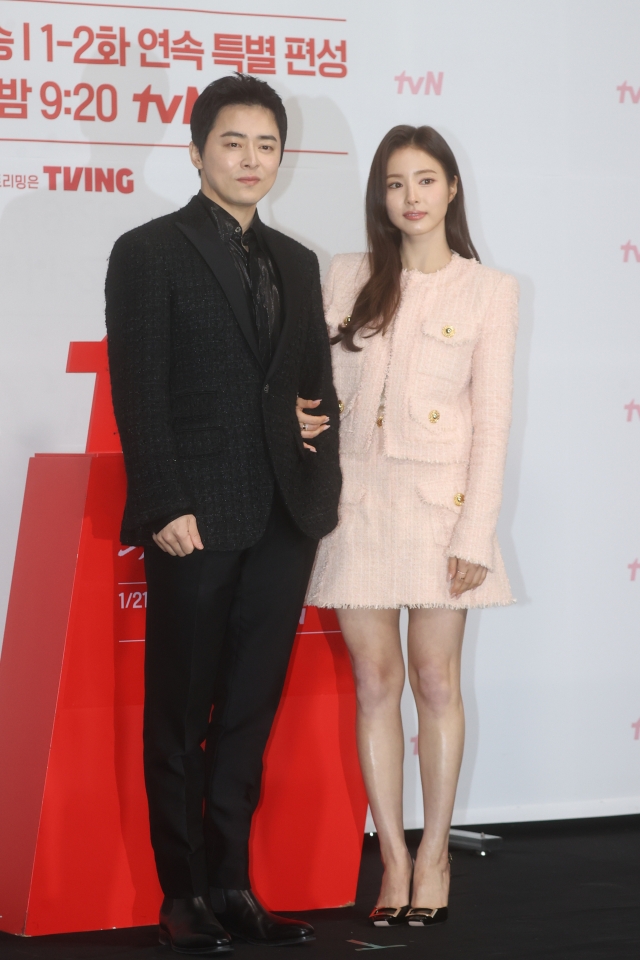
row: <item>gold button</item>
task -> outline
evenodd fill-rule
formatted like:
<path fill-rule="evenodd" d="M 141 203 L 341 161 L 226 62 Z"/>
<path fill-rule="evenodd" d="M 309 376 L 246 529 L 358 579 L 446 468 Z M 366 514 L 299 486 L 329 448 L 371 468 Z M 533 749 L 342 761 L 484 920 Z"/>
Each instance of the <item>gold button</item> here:
<path fill-rule="evenodd" d="M 442 333 L 444 337 L 450 338 L 454 336 L 455 334 L 455 328 L 454 328 L 450 326 L 446 326 L 442 329 Z"/>
<path fill-rule="evenodd" d="M 438 421 L 440 418 L 440 414 L 438 410 L 432 410 L 429 414 L 429 418 L 430 422 L 434 423 Z"/>
<path fill-rule="evenodd" d="M 458 506 L 460 506 L 464 504 L 465 500 L 465 495 L 462 493 L 457 493 L 454 497 L 454 503 Z"/>
<path fill-rule="evenodd" d="M 351 320 L 351 315 L 349 315 L 343 320 L 342 325 L 344 327 L 348 326 Z"/>
<path fill-rule="evenodd" d="M 339 400 L 338 403 L 339 412 L 342 413 L 344 412 L 344 405 L 343 401 Z"/>
<path fill-rule="evenodd" d="M 377 417 L 376 423 L 378 427 L 382 427 L 384 420 L 383 416 L 382 415 Z"/>

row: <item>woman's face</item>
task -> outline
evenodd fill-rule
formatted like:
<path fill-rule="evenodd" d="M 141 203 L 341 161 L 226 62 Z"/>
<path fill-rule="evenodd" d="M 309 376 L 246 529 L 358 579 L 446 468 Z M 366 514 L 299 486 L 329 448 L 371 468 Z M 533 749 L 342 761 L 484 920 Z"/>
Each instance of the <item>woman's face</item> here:
<path fill-rule="evenodd" d="M 409 238 L 423 236 L 444 228 L 444 219 L 450 202 L 457 192 L 457 179 L 449 185 L 442 165 L 434 158 L 416 147 L 405 147 L 395 151 L 389 159 L 387 169 L 386 204 L 387 213 L 393 225 Z"/>

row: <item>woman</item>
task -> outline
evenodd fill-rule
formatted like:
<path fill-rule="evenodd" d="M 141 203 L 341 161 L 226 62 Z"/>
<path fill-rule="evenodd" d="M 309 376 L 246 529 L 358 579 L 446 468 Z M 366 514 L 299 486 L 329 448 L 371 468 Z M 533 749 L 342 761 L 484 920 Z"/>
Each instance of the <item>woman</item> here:
<path fill-rule="evenodd" d="M 369 254 L 338 255 L 332 262 L 325 284 L 325 307 L 332 337 L 334 372 L 341 410 L 341 463 L 344 477 L 339 527 L 321 542 L 307 599 L 308 604 L 335 608 L 353 665 L 357 691 L 357 732 L 360 760 L 385 866 L 381 890 L 370 920 L 377 925 L 403 923 L 426 926 L 446 920 L 449 888 L 448 836 L 463 749 L 464 719 L 459 677 L 466 609 L 514 602 L 495 535 L 509 428 L 518 294 L 515 278 L 480 265 L 467 226 L 460 173 L 450 147 L 432 127 L 397 126 L 385 136 L 374 157 L 367 188 L 366 207 Z M 409 607 L 408 670 L 419 719 L 418 749 L 424 801 L 424 831 L 414 865 L 404 839 L 402 798 L 403 740 L 400 703 L 405 677 L 399 630 L 399 608 Z M 298 412 L 303 438 L 310 441 L 329 424 L 304 412 L 314 405 L 301 399 Z"/>

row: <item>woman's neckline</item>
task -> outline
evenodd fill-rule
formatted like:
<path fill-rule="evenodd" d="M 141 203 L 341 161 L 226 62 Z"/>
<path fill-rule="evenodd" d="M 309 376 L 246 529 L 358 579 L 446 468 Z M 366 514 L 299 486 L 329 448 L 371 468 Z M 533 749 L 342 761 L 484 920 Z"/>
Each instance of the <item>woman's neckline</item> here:
<path fill-rule="evenodd" d="M 448 270 L 455 261 L 460 259 L 460 255 L 454 251 L 451 251 L 451 258 L 447 264 L 435 271 L 427 272 L 422 271 L 416 268 L 402 268 L 402 275 L 415 275 L 425 277 L 434 277 L 443 273 Z"/>

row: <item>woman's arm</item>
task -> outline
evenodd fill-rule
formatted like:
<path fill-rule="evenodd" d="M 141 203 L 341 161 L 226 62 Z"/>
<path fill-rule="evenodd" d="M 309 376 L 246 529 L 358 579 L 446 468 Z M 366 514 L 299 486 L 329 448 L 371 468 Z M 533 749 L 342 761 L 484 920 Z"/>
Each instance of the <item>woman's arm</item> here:
<path fill-rule="evenodd" d="M 311 434 L 311 438 L 320 440 L 320 450 L 337 447 L 337 436 L 339 415 L 337 398 L 333 382 L 329 338 L 324 314 L 320 278 L 319 265 L 316 256 L 312 255 L 309 283 L 309 319 L 305 349 L 299 385 L 299 401 L 296 412 L 304 441 L 306 432 Z M 321 401 L 314 408 L 314 414 L 305 416 L 301 403 L 306 404 L 310 401 Z M 303 423 L 314 424 L 314 429 L 310 431 L 302 431 Z M 321 439 L 322 433 L 327 435 Z"/>
<path fill-rule="evenodd" d="M 514 353 L 518 316 L 518 283 L 512 276 L 503 276 L 498 282 L 488 307 L 481 335 L 473 355 L 471 387 L 471 401 L 473 432 L 468 485 L 462 514 L 456 525 L 449 550 L 449 555 L 492 569 L 493 563 L 493 541 L 502 498 L 502 485 L 511 416 Z"/>
<path fill-rule="evenodd" d="M 307 411 L 318 408 L 322 398 L 310 399 L 299 397 L 297 402 L 296 413 L 301 430 L 303 441 L 314 439 L 328 428 L 329 416 L 310 416 Z M 334 257 L 330 264 L 328 272 L 322 287 L 322 298 L 325 317 L 332 303 L 336 266 L 336 258 Z M 304 441 L 304 447 L 315 453 L 317 449 Z M 331 336 L 331 331 L 327 330 L 327 335 Z"/>

